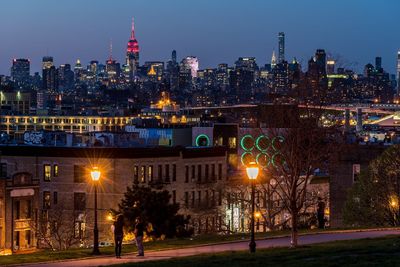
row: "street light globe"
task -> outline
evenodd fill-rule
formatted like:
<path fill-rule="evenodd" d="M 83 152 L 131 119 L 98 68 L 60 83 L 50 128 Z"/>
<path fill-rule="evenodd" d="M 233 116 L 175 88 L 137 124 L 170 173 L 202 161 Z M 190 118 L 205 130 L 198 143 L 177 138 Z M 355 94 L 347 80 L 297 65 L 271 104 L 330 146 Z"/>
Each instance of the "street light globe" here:
<path fill-rule="evenodd" d="M 91 177 L 93 181 L 98 181 L 100 179 L 101 173 L 99 169 L 97 168 L 99 167 L 93 167 L 91 171 Z"/>
<path fill-rule="evenodd" d="M 246 172 L 249 179 L 251 180 L 255 180 L 257 177 L 259 173 L 259 168 L 256 162 L 250 162 L 246 168 Z"/>

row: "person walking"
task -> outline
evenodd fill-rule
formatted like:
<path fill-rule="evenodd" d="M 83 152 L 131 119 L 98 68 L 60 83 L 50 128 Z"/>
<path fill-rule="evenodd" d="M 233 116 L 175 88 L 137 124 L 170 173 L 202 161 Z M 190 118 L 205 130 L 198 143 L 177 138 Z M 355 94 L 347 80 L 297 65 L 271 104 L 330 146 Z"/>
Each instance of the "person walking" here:
<path fill-rule="evenodd" d="M 143 238 L 144 232 L 144 226 L 139 216 L 136 218 L 135 231 L 134 229 L 135 238 L 138 250 L 138 252 L 137 256 L 144 256 Z"/>
<path fill-rule="evenodd" d="M 114 223 L 113 224 L 114 232 L 115 250 L 115 254 L 116 258 L 121 258 L 122 245 L 123 235 L 123 231 L 124 221 L 123 216 L 122 214 L 118 214 Z"/>

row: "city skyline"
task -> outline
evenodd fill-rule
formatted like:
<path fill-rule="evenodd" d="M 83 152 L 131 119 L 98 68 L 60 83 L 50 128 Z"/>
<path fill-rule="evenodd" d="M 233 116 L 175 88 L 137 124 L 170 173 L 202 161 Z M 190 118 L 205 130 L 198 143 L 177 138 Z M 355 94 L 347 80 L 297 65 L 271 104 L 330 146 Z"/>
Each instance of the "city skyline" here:
<path fill-rule="evenodd" d="M 123 64 L 126 43 L 129 39 L 131 18 L 135 16 L 136 36 L 141 47 L 141 65 L 146 61 L 158 60 L 165 61 L 170 60 L 171 50 L 177 50 L 179 60 L 188 55 L 193 55 L 199 58 L 200 68 L 214 67 L 223 62 L 232 65 L 239 56 L 254 56 L 260 66 L 270 61 L 272 51 L 278 52 L 278 32 L 285 32 L 285 58 L 290 61 L 294 56 L 305 66 L 307 61 L 317 48 L 322 48 L 334 56 L 340 55 L 342 64 L 358 72 L 362 71 L 365 64 L 374 62 L 375 55 L 383 58 L 382 66 L 391 73 L 395 73 L 397 52 L 400 42 L 400 38 L 394 34 L 395 7 L 400 5 L 394 1 L 388 1 L 386 6 L 373 3 L 367 6 L 358 1 L 346 2 L 346 9 L 337 1 L 316 7 L 309 1 L 303 1 L 300 5 L 296 3 L 290 4 L 299 7 L 286 10 L 287 3 L 253 1 L 251 6 L 243 3 L 222 1 L 204 4 L 155 1 L 156 9 L 143 1 L 127 2 L 117 6 L 107 3 L 93 9 L 89 15 L 85 6 L 90 7 L 92 2 L 79 3 L 82 8 L 74 9 L 79 2 L 73 1 L 61 6 L 45 1 L 32 3 L 23 1 L 4 2 L 2 10 L 10 10 L 0 17 L 0 34 L 3 40 L 0 51 L 0 74 L 9 75 L 12 58 L 29 58 L 31 62 L 31 72 L 40 71 L 42 56 L 54 56 L 55 66 L 67 63 L 73 64 L 78 58 L 85 64 L 95 59 L 103 63 L 109 57 L 109 42 L 113 39 L 113 57 Z M 268 20 L 264 22 L 260 16 L 264 13 L 268 14 Z M 340 15 L 329 16 L 325 11 L 333 13 L 340 11 Z M 17 22 L 13 24 L 15 11 L 19 13 Z M 352 27 L 342 27 L 351 22 Z M 381 25 L 388 25 L 384 29 Z"/>

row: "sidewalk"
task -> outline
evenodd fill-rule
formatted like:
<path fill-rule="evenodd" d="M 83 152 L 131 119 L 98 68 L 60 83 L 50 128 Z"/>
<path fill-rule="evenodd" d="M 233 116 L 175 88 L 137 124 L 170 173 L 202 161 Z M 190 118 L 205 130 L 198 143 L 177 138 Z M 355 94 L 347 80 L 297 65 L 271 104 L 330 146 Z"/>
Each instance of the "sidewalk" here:
<path fill-rule="evenodd" d="M 167 259 L 175 257 L 183 257 L 207 253 L 216 253 L 228 251 L 233 251 L 248 250 L 248 241 L 237 241 L 220 244 L 206 245 L 184 248 L 145 252 L 145 257 L 138 258 L 133 254 L 124 255 L 120 260 L 110 256 L 103 256 L 81 259 L 56 262 L 51 262 L 28 264 L 20 265 L 18 266 L 41 267 L 60 267 L 79 266 L 83 267 L 90 266 L 105 266 L 122 263 L 135 262 L 150 261 Z M 379 229 L 372 229 L 374 230 L 341 231 L 326 233 L 303 235 L 299 237 L 299 243 L 303 245 L 328 242 L 334 241 L 345 240 L 382 237 L 389 235 L 400 235 L 400 230 L 398 229 L 383 230 Z M 282 247 L 289 246 L 290 242 L 290 237 L 278 237 L 269 239 L 257 240 L 257 248 L 261 248 Z"/>

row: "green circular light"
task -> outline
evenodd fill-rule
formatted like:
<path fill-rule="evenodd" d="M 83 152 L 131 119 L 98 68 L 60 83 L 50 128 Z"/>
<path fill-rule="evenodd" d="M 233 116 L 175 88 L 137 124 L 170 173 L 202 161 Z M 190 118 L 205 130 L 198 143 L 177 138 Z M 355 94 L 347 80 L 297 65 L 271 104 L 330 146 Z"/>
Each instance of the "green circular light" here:
<path fill-rule="evenodd" d="M 285 163 L 285 159 L 284 161 L 282 154 L 278 152 L 276 152 L 272 157 L 271 162 L 274 167 L 276 167 L 276 164 L 279 159 L 282 163 Z"/>
<path fill-rule="evenodd" d="M 263 152 L 266 152 L 268 149 L 270 145 L 270 141 L 268 137 L 265 135 L 260 135 L 256 140 L 256 145 L 257 149 Z M 266 148 L 262 148 L 262 142 L 265 142 L 267 144 Z M 266 141 L 263 141 L 264 140 Z"/>
<path fill-rule="evenodd" d="M 257 155 L 256 160 L 257 164 L 263 167 L 267 167 L 269 166 L 271 162 L 270 157 L 267 153 L 262 152 Z M 263 163 L 261 162 L 262 158 L 263 157 L 264 157 L 264 161 L 266 162 Z"/>
<path fill-rule="evenodd" d="M 203 146 L 210 146 L 210 141 L 209 137 L 205 134 L 201 134 L 197 136 L 195 142 L 196 146 L 200 147 Z M 205 137 L 206 145 L 202 145 L 201 142 L 202 138 L 203 140 Z"/>
<path fill-rule="evenodd" d="M 243 136 L 240 143 L 243 150 L 248 151 L 252 151 L 254 148 L 254 142 L 255 144 L 253 136 L 249 134 L 248 134 L 244 136 Z M 246 147 L 246 143 L 245 143 L 247 139 L 251 140 L 252 144 L 252 146 L 250 147 Z"/>
<path fill-rule="evenodd" d="M 241 163 L 245 166 L 249 163 L 253 161 L 254 161 L 254 157 L 252 152 L 244 152 L 241 157 Z M 247 160 L 246 159 L 246 158 L 251 158 Z"/>

